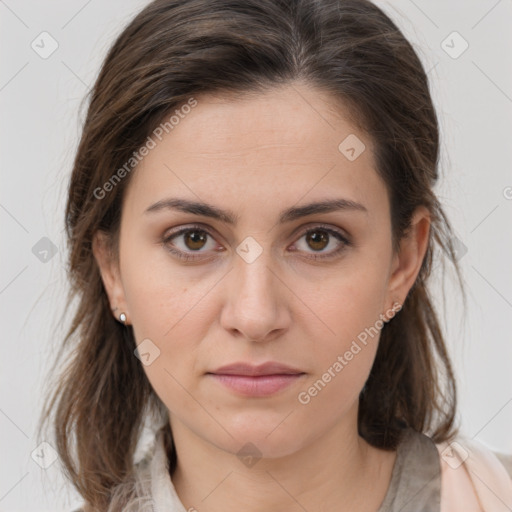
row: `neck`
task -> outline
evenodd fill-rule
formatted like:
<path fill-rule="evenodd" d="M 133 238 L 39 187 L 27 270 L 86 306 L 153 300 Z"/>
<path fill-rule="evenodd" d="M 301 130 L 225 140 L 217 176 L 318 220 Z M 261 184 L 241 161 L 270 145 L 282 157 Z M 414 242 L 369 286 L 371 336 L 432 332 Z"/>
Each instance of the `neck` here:
<path fill-rule="evenodd" d="M 199 510 L 211 512 L 278 510 L 285 512 L 321 509 L 326 512 L 355 511 L 377 511 L 386 494 L 396 454 L 372 447 L 357 434 L 357 414 L 351 421 L 338 424 L 318 438 L 311 441 L 289 455 L 277 458 L 262 458 L 250 467 L 243 464 L 239 458 L 197 436 L 177 419 L 171 417 L 171 426 L 178 456 L 176 469 L 172 476 L 172 482 L 181 501 L 187 510 Z"/>

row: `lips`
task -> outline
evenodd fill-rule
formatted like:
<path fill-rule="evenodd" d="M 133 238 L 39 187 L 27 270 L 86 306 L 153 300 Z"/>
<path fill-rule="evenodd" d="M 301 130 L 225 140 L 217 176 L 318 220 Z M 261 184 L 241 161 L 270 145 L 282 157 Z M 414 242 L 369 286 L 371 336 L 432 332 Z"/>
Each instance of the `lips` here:
<path fill-rule="evenodd" d="M 246 363 L 236 363 L 224 366 L 219 368 L 213 372 L 208 372 L 207 375 L 220 384 L 232 392 L 245 397 L 266 397 L 286 388 L 302 378 L 306 374 L 299 369 L 275 362 L 269 362 L 259 365 L 253 365 Z"/>
<path fill-rule="evenodd" d="M 258 365 L 253 365 L 241 362 L 220 367 L 212 372 L 207 372 L 212 374 L 225 375 L 256 376 L 273 375 L 292 375 L 305 373 L 298 369 L 290 366 L 275 362 L 268 362 Z"/>

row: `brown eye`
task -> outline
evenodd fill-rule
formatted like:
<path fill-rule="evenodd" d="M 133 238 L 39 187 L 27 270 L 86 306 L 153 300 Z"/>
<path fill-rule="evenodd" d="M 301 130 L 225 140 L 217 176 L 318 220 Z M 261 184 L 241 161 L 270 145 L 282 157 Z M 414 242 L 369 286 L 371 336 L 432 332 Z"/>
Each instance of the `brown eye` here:
<path fill-rule="evenodd" d="M 213 236 L 207 231 L 199 227 L 189 226 L 165 236 L 162 240 L 162 244 L 173 254 L 179 258 L 186 261 L 198 259 L 206 255 L 209 238 L 213 240 Z M 214 250 L 215 244 L 209 248 Z"/>
<path fill-rule="evenodd" d="M 318 251 L 324 249 L 328 244 L 329 240 L 329 236 L 326 231 L 318 230 L 314 230 L 316 231 L 311 231 L 306 234 L 306 238 L 307 242 L 311 248 Z"/>
<path fill-rule="evenodd" d="M 307 231 L 300 237 L 299 241 L 304 238 L 305 243 L 301 244 L 297 242 L 295 245 L 294 251 L 309 253 L 309 258 L 318 260 L 326 258 L 331 258 L 336 256 L 340 253 L 347 247 L 352 245 L 350 241 L 340 232 L 334 229 L 318 226 Z M 324 250 L 332 245 L 333 250 Z"/>
<path fill-rule="evenodd" d="M 204 246 L 209 235 L 203 231 L 195 230 L 190 230 L 184 233 L 184 242 L 187 248 L 193 250 L 199 250 Z"/>

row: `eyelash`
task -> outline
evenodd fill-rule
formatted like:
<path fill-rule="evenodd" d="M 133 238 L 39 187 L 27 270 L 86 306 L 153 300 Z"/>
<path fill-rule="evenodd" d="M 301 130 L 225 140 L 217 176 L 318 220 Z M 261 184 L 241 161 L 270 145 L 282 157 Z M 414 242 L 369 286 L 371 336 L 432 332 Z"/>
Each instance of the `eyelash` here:
<path fill-rule="evenodd" d="M 200 256 L 190 256 L 190 254 L 180 250 L 175 249 L 168 245 L 171 240 L 183 234 L 196 231 L 208 234 L 211 238 L 215 238 L 208 230 L 199 225 L 191 225 L 163 237 L 161 242 L 165 246 L 167 250 L 180 259 L 186 261 L 193 261 L 202 257 Z M 333 251 L 327 255 L 321 255 L 315 254 L 307 257 L 314 260 L 322 260 L 334 258 L 343 251 L 346 247 L 349 247 L 353 244 L 340 232 L 331 228 L 322 225 L 318 225 L 304 231 L 298 239 L 299 240 L 306 235 L 312 232 L 319 231 L 323 231 L 331 235 L 342 243 L 341 247 Z"/>

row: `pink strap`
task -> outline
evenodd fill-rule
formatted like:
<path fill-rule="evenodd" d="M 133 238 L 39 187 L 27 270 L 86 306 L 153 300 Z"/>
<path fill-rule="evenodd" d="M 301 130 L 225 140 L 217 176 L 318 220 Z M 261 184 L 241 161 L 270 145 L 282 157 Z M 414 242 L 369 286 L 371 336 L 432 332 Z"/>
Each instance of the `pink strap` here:
<path fill-rule="evenodd" d="M 440 443 L 436 445 L 440 454 L 441 474 L 441 512 L 510 512 L 512 508 L 512 480 L 505 468 L 492 451 L 485 447 L 480 442 L 461 436 L 451 443 Z"/>

